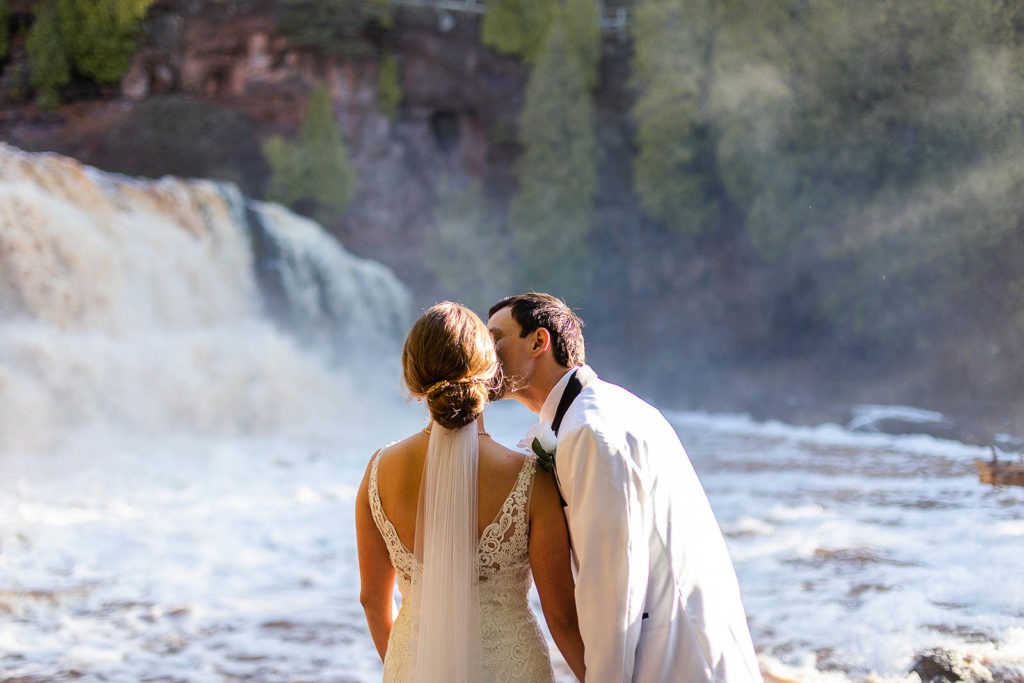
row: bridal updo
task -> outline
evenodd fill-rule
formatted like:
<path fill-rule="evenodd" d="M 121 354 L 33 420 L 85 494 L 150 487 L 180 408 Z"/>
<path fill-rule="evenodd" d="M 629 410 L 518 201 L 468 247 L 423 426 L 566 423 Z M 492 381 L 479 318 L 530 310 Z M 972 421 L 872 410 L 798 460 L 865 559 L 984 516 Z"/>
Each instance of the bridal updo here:
<path fill-rule="evenodd" d="M 454 302 L 442 302 L 428 309 L 414 323 L 404 343 L 402 357 L 404 383 L 413 396 L 425 399 L 432 419 L 441 426 L 450 429 L 460 428 L 472 422 L 482 413 L 489 396 L 493 396 L 501 380 L 500 368 L 492 338 L 483 321 L 468 308 Z"/>

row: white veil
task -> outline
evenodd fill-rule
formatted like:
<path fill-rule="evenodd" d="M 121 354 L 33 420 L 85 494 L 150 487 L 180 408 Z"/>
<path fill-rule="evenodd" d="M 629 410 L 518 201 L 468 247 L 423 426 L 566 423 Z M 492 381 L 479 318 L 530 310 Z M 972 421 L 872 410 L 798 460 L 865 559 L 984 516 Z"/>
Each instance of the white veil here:
<path fill-rule="evenodd" d="M 479 625 L 478 559 L 477 555 L 478 475 L 479 436 L 477 422 L 473 422 L 459 429 L 449 430 L 434 424 L 431 430 L 420 488 L 414 553 L 422 561 L 422 575 L 413 578 L 411 596 L 418 623 L 413 624 L 411 680 L 417 683 L 472 683 L 482 679 L 482 662 Z"/>

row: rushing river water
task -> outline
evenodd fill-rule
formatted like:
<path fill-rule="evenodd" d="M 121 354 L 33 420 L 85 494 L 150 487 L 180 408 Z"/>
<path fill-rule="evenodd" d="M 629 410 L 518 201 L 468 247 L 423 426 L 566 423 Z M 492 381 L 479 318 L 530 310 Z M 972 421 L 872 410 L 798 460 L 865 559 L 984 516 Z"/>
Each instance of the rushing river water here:
<path fill-rule="evenodd" d="M 380 667 L 359 608 L 353 517 L 354 492 L 372 450 L 422 424 L 420 406 L 398 404 L 340 418 L 334 429 L 273 437 L 205 439 L 182 437 L 135 442 L 83 435 L 75 444 L 41 457 L 6 456 L 0 496 L 0 673 L 12 678 L 135 681 L 151 680 L 368 681 L 379 679 Z M 833 426 L 814 429 L 758 424 L 734 416 L 673 415 L 727 536 L 762 664 L 767 671 L 801 680 L 896 680 L 910 668 L 915 653 L 937 645 L 1010 660 L 1024 651 L 1024 573 L 1019 571 L 1024 537 L 1024 496 L 1019 489 L 995 490 L 978 485 L 970 460 L 980 449 L 926 438 L 855 434 Z M 505 443 L 515 442 L 533 417 L 517 406 L 500 404 L 491 410 L 488 428 Z"/>
<path fill-rule="evenodd" d="M 230 186 L 174 179 L 146 182 L 105 174 L 53 155 L 29 155 L 0 144 L 0 681 L 373 681 L 381 669 L 359 606 L 353 511 L 356 488 L 372 451 L 424 425 L 424 410 L 398 396 L 397 344 L 411 320 L 408 294 L 390 270 L 347 254 L 314 224 L 273 206 L 247 200 Z M 707 491 L 733 556 L 762 667 L 774 675 L 806 681 L 900 680 L 921 650 L 942 646 L 1015 667 L 1024 660 L 1024 489 L 997 490 L 978 484 L 971 459 L 988 455 L 979 448 L 925 437 L 886 437 L 837 426 L 807 428 L 755 423 L 744 417 L 670 413 Z M 501 442 L 516 443 L 534 418 L 515 404 L 499 404 L 488 411 L 488 428 Z"/>

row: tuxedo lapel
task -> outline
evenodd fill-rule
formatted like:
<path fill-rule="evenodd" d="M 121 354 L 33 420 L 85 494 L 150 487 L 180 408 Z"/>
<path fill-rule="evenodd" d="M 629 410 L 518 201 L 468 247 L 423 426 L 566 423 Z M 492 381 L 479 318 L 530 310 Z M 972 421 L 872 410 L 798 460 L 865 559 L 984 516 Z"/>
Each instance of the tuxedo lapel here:
<path fill-rule="evenodd" d="M 578 371 L 572 374 L 563 392 L 551 424 L 552 430 L 557 434 L 565 414 L 569 407 L 582 390 L 582 385 L 577 376 Z"/>
<path fill-rule="evenodd" d="M 581 392 L 585 385 L 589 383 L 597 375 L 587 366 L 582 366 L 573 371 L 563 392 L 551 423 L 552 429 L 557 436 L 561 423 L 568 409 Z"/>
<path fill-rule="evenodd" d="M 584 387 L 597 377 L 595 372 L 585 365 L 575 369 L 569 379 L 560 399 L 551 423 L 552 430 L 557 435 L 563 419 L 569 408 L 582 391 Z M 562 507 L 566 508 L 567 504 L 563 495 L 561 481 L 559 477 L 556 465 L 553 471 Z"/>

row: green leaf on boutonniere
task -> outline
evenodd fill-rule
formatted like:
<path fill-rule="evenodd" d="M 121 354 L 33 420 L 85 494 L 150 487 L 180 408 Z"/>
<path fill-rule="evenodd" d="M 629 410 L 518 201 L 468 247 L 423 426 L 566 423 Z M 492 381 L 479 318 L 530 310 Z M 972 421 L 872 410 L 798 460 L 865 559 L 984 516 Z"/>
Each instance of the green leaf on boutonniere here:
<path fill-rule="evenodd" d="M 547 471 L 553 471 L 555 464 L 555 451 L 548 451 L 542 446 L 540 440 L 535 437 L 531 444 L 531 448 L 538 458 L 538 464 Z"/>

